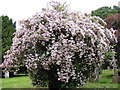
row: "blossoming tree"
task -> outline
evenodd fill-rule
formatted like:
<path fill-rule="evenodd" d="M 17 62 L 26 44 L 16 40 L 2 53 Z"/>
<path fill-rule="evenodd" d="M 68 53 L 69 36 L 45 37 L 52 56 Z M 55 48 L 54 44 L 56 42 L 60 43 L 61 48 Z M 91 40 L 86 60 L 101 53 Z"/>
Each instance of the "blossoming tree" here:
<path fill-rule="evenodd" d="M 16 31 L 15 33 L 15 37 L 13 39 L 13 43 L 10 49 L 6 53 L 4 57 L 5 59 L 4 63 L 2 63 L 1 67 L 5 68 L 5 71 L 9 70 L 13 70 L 23 65 L 26 65 L 29 74 L 32 81 L 32 84 L 36 86 L 41 86 L 43 87 L 48 85 L 45 83 L 48 83 L 49 88 L 72 87 L 77 87 L 81 85 L 85 84 L 86 80 L 92 75 L 94 75 L 96 68 L 99 68 L 102 63 L 104 59 L 104 52 L 106 51 L 107 47 L 111 41 L 116 41 L 116 39 L 113 33 L 115 32 L 111 29 L 108 29 L 98 23 L 101 21 L 105 24 L 103 20 L 97 17 L 88 15 L 86 14 L 81 14 L 77 12 L 71 12 L 64 9 L 56 8 L 58 9 L 52 8 L 50 9 L 43 9 L 42 12 L 35 15 L 33 17 L 26 20 L 23 20 L 20 22 L 21 28 Z M 61 4 L 59 3 L 55 3 L 55 6 L 59 6 L 60 8 Z"/>

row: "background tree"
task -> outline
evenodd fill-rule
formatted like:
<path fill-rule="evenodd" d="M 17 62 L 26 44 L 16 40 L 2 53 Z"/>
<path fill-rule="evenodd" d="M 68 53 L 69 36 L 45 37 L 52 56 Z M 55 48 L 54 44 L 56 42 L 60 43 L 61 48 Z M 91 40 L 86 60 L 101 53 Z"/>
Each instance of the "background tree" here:
<path fill-rule="evenodd" d="M 107 27 L 106 25 L 107 28 L 112 28 L 116 30 L 115 34 L 117 38 L 118 42 L 115 47 L 116 53 L 117 64 L 120 69 L 120 14 L 115 14 L 113 15 L 108 17 L 103 20 L 107 23 Z"/>
<path fill-rule="evenodd" d="M 15 23 L 11 20 L 13 19 L 11 19 L 7 16 L 1 16 L 0 18 L 2 18 L 2 56 L 4 56 L 6 51 L 10 49 L 10 47 L 12 44 L 12 38 L 14 37 L 13 33 L 16 31 L 15 27 Z M 2 58 L 2 63 L 4 60 L 4 58 Z"/>
<path fill-rule="evenodd" d="M 118 11 L 119 14 L 120 12 L 120 7 L 116 6 L 113 6 L 113 9 Z"/>
<path fill-rule="evenodd" d="M 2 37 L 2 40 L 1 38 L 2 42 L 2 59 L 1 59 L 3 63 L 4 59 L 3 56 L 4 56 L 6 51 L 10 49 L 10 47 L 12 44 L 12 38 L 14 37 L 13 33 L 17 30 L 15 29 L 16 23 L 11 20 L 13 19 L 11 19 L 7 16 L 2 16 L 0 17 L 2 21 L 2 35 L 1 33 Z M 13 76 L 13 73 L 10 73 L 10 76 Z M 2 74 L 3 76 L 3 73 Z"/>
<path fill-rule="evenodd" d="M 103 19 L 107 17 L 120 12 L 120 8 L 116 6 L 113 6 L 113 8 L 106 6 L 99 8 L 98 9 L 91 12 L 91 15 L 94 16 L 98 16 Z"/>

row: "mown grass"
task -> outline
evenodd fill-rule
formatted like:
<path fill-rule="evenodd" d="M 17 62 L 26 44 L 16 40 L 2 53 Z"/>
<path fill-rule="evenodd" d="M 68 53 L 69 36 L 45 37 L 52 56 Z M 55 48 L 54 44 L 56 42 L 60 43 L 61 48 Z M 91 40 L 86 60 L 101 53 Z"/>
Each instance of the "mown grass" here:
<path fill-rule="evenodd" d="M 113 70 L 103 70 L 101 75 L 100 76 L 99 82 L 95 83 L 88 82 L 81 88 L 120 88 L 120 84 L 114 83 L 112 83 L 112 79 L 114 72 Z"/>
<path fill-rule="evenodd" d="M 113 70 L 108 70 L 110 71 L 106 70 L 103 70 L 103 72 L 100 76 L 99 82 L 95 83 L 88 82 L 83 86 L 80 88 L 120 88 L 120 84 L 114 83 L 112 83 Z M 1 87 L 0 88 L 36 88 L 31 85 L 31 81 L 29 77 L 27 76 L 22 76 L 20 77 L 6 78 L 0 79 L 0 81 L 3 81 L 1 82 L 0 83 Z"/>
<path fill-rule="evenodd" d="M 2 88 L 35 88 L 31 85 L 31 81 L 29 77 L 27 76 L 23 76 L 19 77 L 7 78 L 2 79 L 2 83 L 1 81 L 2 85 Z"/>

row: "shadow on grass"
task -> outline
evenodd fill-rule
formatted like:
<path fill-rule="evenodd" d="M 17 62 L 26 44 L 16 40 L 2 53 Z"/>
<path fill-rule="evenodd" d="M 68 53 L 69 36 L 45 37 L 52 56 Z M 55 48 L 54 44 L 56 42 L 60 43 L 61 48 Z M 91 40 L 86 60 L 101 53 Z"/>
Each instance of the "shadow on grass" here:
<path fill-rule="evenodd" d="M 105 78 L 110 79 L 114 76 L 112 75 L 105 75 L 107 76 L 102 76 L 102 78 Z"/>
<path fill-rule="evenodd" d="M 27 74 L 18 74 L 16 75 L 12 75 L 8 78 L 19 77 L 30 76 Z M 0 79 L 1 79 L 5 78 L 3 75 Z"/>
<path fill-rule="evenodd" d="M 107 83 L 105 81 L 100 81 L 99 83 L 103 84 Z"/>
<path fill-rule="evenodd" d="M 27 76 L 29 75 L 27 74 L 23 75 L 16 75 L 13 77 L 18 77 Z"/>
<path fill-rule="evenodd" d="M 8 78 L 20 77 L 29 76 L 28 74 L 16 74 L 18 75 L 13 75 Z M 3 78 L 5 78 L 4 76 Z"/>
<path fill-rule="evenodd" d="M 114 76 L 112 75 L 108 75 L 104 77 L 108 78 L 112 78 Z"/>

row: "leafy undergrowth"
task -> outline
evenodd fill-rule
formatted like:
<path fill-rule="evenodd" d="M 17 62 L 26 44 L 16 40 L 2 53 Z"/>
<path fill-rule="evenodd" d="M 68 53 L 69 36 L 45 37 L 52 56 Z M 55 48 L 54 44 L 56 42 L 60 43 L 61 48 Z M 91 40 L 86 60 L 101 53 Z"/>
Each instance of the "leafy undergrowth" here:
<path fill-rule="evenodd" d="M 80 88 L 120 88 L 120 84 L 114 83 L 112 83 L 113 70 L 108 70 L 110 71 L 106 70 L 103 70 L 102 74 L 100 76 L 99 82 L 95 83 L 88 82 L 83 86 Z M 22 76 L 20 77 L 6 78 L 0 79 L 0 81 L 3 81 L 1 82 L 0 83 L 0 88 L 36 88 L 31 85 L 31 81 L 28 76 Z"/>

